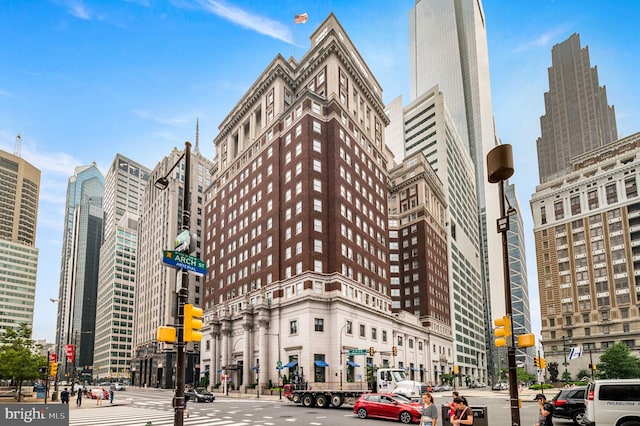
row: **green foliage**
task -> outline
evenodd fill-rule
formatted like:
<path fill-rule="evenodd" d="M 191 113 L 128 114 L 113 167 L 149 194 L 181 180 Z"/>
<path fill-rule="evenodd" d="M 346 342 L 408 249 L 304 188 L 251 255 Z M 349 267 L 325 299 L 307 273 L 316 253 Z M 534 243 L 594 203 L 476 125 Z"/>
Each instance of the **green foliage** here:
<path fill-rule="evenodd" d="M 556 362 L 552 362 L 547 364 L 547 370 L 549 374 L 549 377 L 551 382 L 555 382 L 557 381 L 559 372 L 558 371 L 558 363 Z"/>
<path fill-rule="evenodd" d="M 529 386 L 529 389 L 534 390 L 539 390 L 543 388 L 546 389 L 550 389 L 555 387 L 551 384 L 544 383 L 546 384 L 536 384 Z"/>
<path fill-rule="evenodd" d="M 3 335 L 0 338 L 0 379 L 5 379 L 12 380 L 19 390 L 21 388 L 23 381 L 33 380 L 39 378 L 39 368 L 47 365 L 48 361 L 45 356 L 40 355 L 39 352 L 41 345 L 36 344 L 31 338 L 32 331 L 30 327 L 23 323 L 16 329 L 10 328 L 6 328 Z"/>
<path fill-rule="evenodd" d="M 629 347 L 621 342 L 619 342 L 608 348 L 600 358 L 600 362 L 597 366 L 600 378 L 613 379 L 635 378 L 640 377 L 640 359 L 630 353 Z"/>
<path fill-rule="evenodd" d="M 452 384 L 454 379 L 454 375 L 452 374 L 442 374 L 441 378 L 443 384 Z"/>
<path fill-rule="evenodd" d="M 529 382 L 534 380 L 535 379 L 535 375 L 527 373 L 525 369 L 523 368 L 517 368 L 517 378 L 518 382 Z"/>

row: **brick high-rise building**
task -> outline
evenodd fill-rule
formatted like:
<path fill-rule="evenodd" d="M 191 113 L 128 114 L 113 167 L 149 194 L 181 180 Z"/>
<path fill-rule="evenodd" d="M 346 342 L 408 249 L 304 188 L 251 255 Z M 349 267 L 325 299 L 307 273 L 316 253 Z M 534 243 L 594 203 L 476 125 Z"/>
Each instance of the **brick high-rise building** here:
<path fill-rule="evenodd" d="M 544 352 L 547 363 L 557 362 L 561 379 L 565 369 L 563 365 L 571 347 L 582 347 L 582 357 L 568 362 L 567 371 L 573 379 L 581 371 L 587 369 L 592 358 L 596 365 L 604 350 L 622 340 L 637 357 L 640 347 L 640 220 L 640 199 L 638 189 L 638 181 L 640 166 L 640 132 L 616 141 L 572 159 L 573 171 L 564 176 L 539 185 L 531 201 L 534 225 Z"/>
<path fill-rule="evenodd" d="M 279 372 L 297 380 L 307 380 L 312 387 L 360 387 L 356 375 L 364 376 L 366 364 L 406 366 L 412 378 L 425 378 L 431 362 L 430 334 L 413 312 L 393 312 L 391 297 L 387 199 L 389 184 L 384 129 L 388 122 L 382 101 L 382 88 L 332 13 L 311 36 L 311 49 L 298 61 L 277 56 L 219 126 L 220 132 L 214 141 L 216 148 L 214 182 L 207 195 L 205 259 L 210 267 L 205 284 L 205 333 L 201 363 L 210 374 L 211 383 L 220 382 L 221 374 L 230 376 L 234 385 L 244 388 L 256 382 L 259 365 L 259 384 L 277 383 Z M 349 350 L 372 346 L 375 355 L 348 355 Z"/>
<path fill-rule="evenodd" d="M 569 161 L 574 157 L 599 147 L 617 139 L 617 131 L 614 107 L 607 104 L 606 88 L 599 86 L 597 67 L 591 67 L 588 47 L 581 48 L 579 34 L 573 34 L 568 39 L 552 47 L 552 66 L 548 69 L 549 79 L 549 91 L 544 94 L 545 114 L 540 118 L 541 134 L 537 141 L 537 148 L 540 182 L 545 183 L 573 170 Z"/>

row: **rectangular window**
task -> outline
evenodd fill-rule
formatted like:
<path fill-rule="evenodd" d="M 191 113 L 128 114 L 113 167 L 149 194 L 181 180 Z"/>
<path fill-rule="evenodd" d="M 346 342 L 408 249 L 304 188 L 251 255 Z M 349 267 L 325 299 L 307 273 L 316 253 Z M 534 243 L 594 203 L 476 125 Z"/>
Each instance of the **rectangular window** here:
<path fill-rule="evenodd" d="M 588 203 L 589 210 L 597 209 L 599 205 L 598 204 L 598 193 L 597 189 L 593 189 L 595 190 L 592 190 L 587 193 Z"/>
<path fill-rule="evenodd" d="M 366 337 L 366 330 L 365 325 L 361 324 L 359 328 L 360 328 L 360 337 Z"/>
<path fill-rule="evenodd" d="M 298 331 L 297 326 L 297 320 L 293 320 L 291 321 L 290 322 L 290 334 L 297 334 Z"/>
<path fill-rule="evenodd" d="M 617 187 L 616 183 L 613 183 L 606 186 L 606 194 L 607 204 L 612 204 L 617 202 L 618 201 L 617 192 Z"/>
<path fill-rule="evenodd" d="M 564 217 L 564 209 L 563 202 L 559 201 L 555 203 L 554 202 L 554 206 L 555 220 L 562 220 Z"/>
<path fill-rule="evenodd" d="M 577 215 L 581 213 L 580 198 L 579 194 L 570 199 L 571 210 L 571 214 L 573 215 Z"/>
<path fill-rule="evenodd" d="M 636 177 L 632 176 L 625 179 L 625 189 L 627 198 L 629 198 L 636 197 L 638 193 L 637 192 L 637 188 Z"/>
<path fill-rule="evenodd" d="M 316 121 L 314 121 L 313 124 L 313 131 L 319 133 L 321 133 L 321 126 L 320 122 Z"/>
<path fill-rule="evenodd" d="M 547 223 L 546 210 L 545 206 L 543 206 L 540 208 L 541 218 L 541 224 L 545 224 Z"/>
<path fill-rule="evenodd" d="M 323 332 L 324 330 L 324 320 L 321 318 L 315 318 L 314 321 L 314 330 L 317 332 Z"/>

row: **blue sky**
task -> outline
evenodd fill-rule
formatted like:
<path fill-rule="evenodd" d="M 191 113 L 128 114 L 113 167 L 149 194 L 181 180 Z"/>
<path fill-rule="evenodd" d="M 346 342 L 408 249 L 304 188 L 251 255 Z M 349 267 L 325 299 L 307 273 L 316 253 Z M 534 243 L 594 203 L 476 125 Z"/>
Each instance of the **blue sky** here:
<path fill-rule="evenodd" d="M 33 337 L 54 341 L 56 305 L 48 300 L 57 297 L 66 182 L 76 166 L 96 162 L 104 174 L 117 151 L 151 168 L 175 146 L 182 147 L 185 140 L 194 141 L 196 116 L 200 121 L 200 150 L 211 158 L 218 124 L 276 55 L 301 57 L 309 46 L 308 36 L 333 11 L 384 89 L 385 103 L 402 94 L 405 104 L 409 101 L 408 13 L 415 2 L 411 0 L 369 1 L 128 0 L 97 1 L 81 0 L 5 0 L 0 3 L 0 148 L 13 153 L 17 133 L 22 135 L 22 156 L 42 170 L 37 240 L 40 256 Z M 512 181 L 516 183 L 527 232 L 527 252 L 532 314 L 536 336 L 540 326 L 535 260 L 529 199 L 538 181 L 535 142 L 540 133 L 539 118 L 544 112 L 543 93 L 548 90 L 547 68 L 551 65 L 551 47 L 578 31 L 583 45 L 589 45 L 592 66 L 597 64 L 601 86 L 606 84 L 609 103 L 615 105 L 619 135 L 626 136 L 640 130 L 640 42 L 640 3 L 634 1 L 552 0 L 484 0 L 489 48 L 493 104 L 497 130 L 503 142 L 513 144 L 516 171 Z M 308 24 L 293 25 L 293 14 L 308 12 Z"/>

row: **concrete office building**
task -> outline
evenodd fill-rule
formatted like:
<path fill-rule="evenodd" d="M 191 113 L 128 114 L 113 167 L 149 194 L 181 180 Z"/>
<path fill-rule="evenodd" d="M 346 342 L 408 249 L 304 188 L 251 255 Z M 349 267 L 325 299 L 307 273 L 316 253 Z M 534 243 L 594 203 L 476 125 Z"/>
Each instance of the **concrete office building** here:
<path fill-rule="evenodd" d="M 106 175 L 103 205 L 104 215 L 104 240 L 100 252 L 100 266 L 98 282 L 93 376 L 99 379 L 110 381 L 130 381 L 130 362 L 133 348 L 134 309 L 137 257 L 138 218 L 141 211 L 142 194 L 149 182 L 150 169 L 117 153 Z"/>
<path fill-rule="evenodd" d="M 418 150 L 389 171 L 389 254 L 392 307 L 393 313 L 403 310 L 415 314 L 429 333 L 428 349 L 431 353 L 431 362 L 427 365 L 409 365 L 410 375 L 422 382 L 437 384 L 442 383 L 442 375 L 453 373 L 453 345 L 451 319 L 451 307 L 448 266 L 448 250 L 446 224 L 446 197 L 443 184 L 428 163 L 423 153 Z"/>
<path fill-rule="evenodd" d="M 475 169 L 466 145 L 456 129 L 453 119 L 448 110 L 445 96 L 436 85 L 403 108 L 401 117 L 392 117 L 393 121 L 402 120 L 404 131 L 404 147 L 407 157 L 417 153 L 423 154 L 427 162 L 442 183 L 446 200 L 447 212 L 446 225 L 447 229 L 448 277 L 451 307 L 454 355 L 448 362 L 451 368 L 445 372 L 452 372 L 454 364 L 459 367 L 459 385 L 468 382 L 486 382 L 487 361 L 484 340 L 484 315 L 483 292 L 480 236 L 478 230 L 478 210 L 476 202 Z"/>
<path fill-rule="evenodd" d="M 618 139 L 614 107 L 607 104 L 606 88 L 599 85 L 597 67 L 591 67 L 588 47 L 581 48 L 579 34 L 573 34 L 568 39 L 552 47 L 552 66 L 548 69 L 549 83 L 549 91 L 544 94 L 545 114 L 540 118 L 541 134 L 537 141 L 537 147 L 540 183 L 545 183 L 572 171 L 570 159 Z"/>
<path fill-rule="evenodd" d="M 4 334 L 5 328 L 17 328 L 22 322 L 32 327 L 39 250 L 35 247 L 38 205 L 41 171 L 17 155 L 0 150 L 0 231 L 0 292 L 3 296 L 0 302 L 0 334 Z"/>
<path fill-rule="evenodd" d="M 104 178 L 94 162 L 90 165 L 76 167 L 74 175 L 69 178 L 66 197 L 62 247 L 56 335 L 56 352 L 61 366 L 58 373 L 70 379 L 74 371 L 73 365 L 66 361 L 64 344 L 75 344 L 75 363 L 81 370 L 85 378 L 90 378 L 92 368 L 98 269 L 99 265 L 99 251 L 102 241 L 102 199 L 104 191 Z"/>
<path fill-rule="evenodd" d="M 559 366 L 559 378 L 563 376 L 565 359 L 571 347 L 582 347 L 582 356 L 568 363 L 566 369 L 573 379 L 578 372 L 587 368 L 591 357 L 596 365 L 602 353 L 616 342 L 623 341 L 637 357 L 640 352 L 640 245 L 640 198 L 638 194 L 638 172 L 640 168 L 640 132 L 628 137 L 615 141 L 574 158 L 571 162 L 572 172 L 538 186 L 531 200 L 536 248 L 544 353 L 547 363 L 557 362 Z"/>
<path fill-rule="evenodd" d="M 409 12 L 409 26 L 411 89 L 411 102 L 437 85 L 444 96 L 453 124 L 471 156 L 474 167 L 478 214 L 478 230 L 472 232 L 480 234 L 480 247 L 481 271 L 483 283 L 482 298 L 486 300 L 489 309 L 484 309 L 483 334 L 472 338 L 464 336 L 474 348 L 474 352 L 485 345 L 485 341 L 492 341 L 492 317 L 504 316 L 505 310 L 504 286 L 489 285 L 504 281 L 502 259 L 498 256 L 489 256 L 489 253 L 499 253 L 501 249 L 501 238 L 494 225 L 499 216 L 499 198 L 497 185 L 487 185 L 486 166 L 486 154 L 499 143 L 495 132 L 491 98 L 488 52 L 486 37 L 486 20 L 481 0 L 416 0 L 415 7 Z M 463 346 L 456 346 L 456 362 L 466 371 L 478 367 L 468 361 L 473 359 Z M 486 345 L 487 357 L 492 358 L 493 345 Z"/>
<path fill-rule="evenodd" d="M 299 61 L 277 55 L 224 120 L 214 141 L 216 150 L 214 182 L 207 195 L 205 258 L 209 266 L 205 291 L 205 326 L 201 364 L 209 371 L 212 385 L 229 376 L 233 385 L 245 390 L 253 384 L 277 383 L 282 374 L 293 380 L 308 382 L 314 389 L 363 386 L 355 378 L 366 377 L 365 365 L 412 367 L 412 374 L 431 365 L 430 334 L 413 311 L 393 313 L 391 297 L 387 200 L 388 194 L 387 155 L 383 133 L 388 121 L 383 109 L 382 89 L 333 13 L 311 35 L 311 47 Z M 349 355 L 349 350 L 373 347 L 374 354 Z"/>
<path fill-rule="evenodd" d="M 185 151 L 174 148 L 172 152 L 158 163 L 151 173 L 143 195 L 138 227 L 136 262 L 137 262 L 134 309 L 134 331 L 133 358 L 131 362 L 131 381 L 138 386 L 169 388 L 175 387 L 175 374 L 176 354 L 174 345 L 156 342 L 157 327 L 176 324 L 177 313 L 176 279 L 183 279 L 176 269 L 162 263 L 163 250 L 174 250 L 176 237 L 182 231 L 185 160 L 181 160 L 168 177 L 169 185 L 164 191 L 153 186 L 158 178 L 164 177 Z M 199 153 L 198 135 L 196 131 L 196 143 L 190 157 L 190 231 L 198 237 L 196 247 L 191 247 L 194 255 L 202 259 L 204 239 L 203 213 L 204 207 L 204 191 L 211 184 L 210 171 L 213 164 Z M 199 345 L 191 343 L 187 346 L 186 369 L 186 383 L 195 383 L 200 375 L 199 360 Z M 203 278 L 189 273 L 189 302 L 200 307 L 204 301 Z"/>

